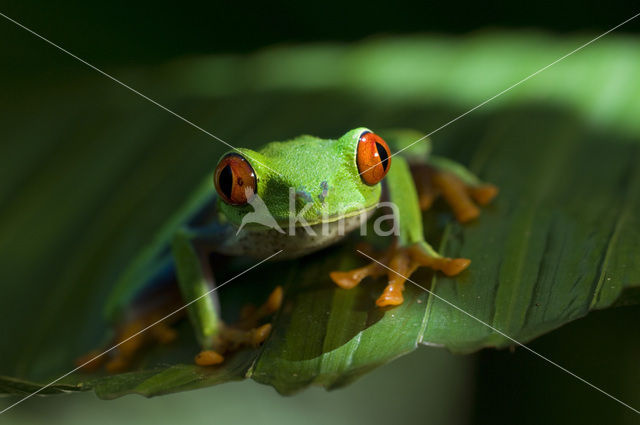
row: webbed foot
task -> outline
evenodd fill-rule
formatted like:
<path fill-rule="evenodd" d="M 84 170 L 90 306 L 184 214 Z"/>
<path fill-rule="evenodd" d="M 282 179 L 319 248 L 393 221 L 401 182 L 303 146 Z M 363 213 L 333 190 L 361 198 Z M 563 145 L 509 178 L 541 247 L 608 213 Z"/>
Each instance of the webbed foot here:
<path fill-rule="evenodd" d="M 227 352 L 234 351 L 244 347 L 257 347 L 265 341 L 270 334 L 272 329 L 271 323 L 259 325 L 260 320 L 275 313 L 280 308 L 283 298 L 283 292 L 282 287 L 278 286 L 272 291 L 265 303 L 258 308 L 250 305 L 245 306 L 242 311 L 240 320 L 232 325 L 222 325 L 219 333 L 215 338 L 212 345 L 212 349 L 203 350 L 195 356 L 195 363 L 200 366 L 210 366 L 219 364 L 224 361 L 224 356 Z"/>
<path fill-rule="evenodd" d="M 84 371 L 88 372 L 97 370 L 104 364 L 105 370 L 110 373 L 117 373 L 127 370 L 133 363 L 138 352 L 144 347 L 155 343 L 168 344 L 177 338 L 177 332 L 164 321 L 157 322 L 163 317 L 158 314 L 151 314 L 138 317 L 126 323 L 117 329 L 115 339 L 111 342 L 115 348 L 107 347 L 103 350 L 97 349 L 91 351 L 87 354 L 76 359 L 76 364 Z"/>
<path fill-rule="evenodd" d="M 478 206 L 484 206 L 490 203 L 498 194 L 498 188 L 492 184 L 481 182 L 465 170 L 461 172 L 458 167 L 452 166 L 447 170 L 448 162 L 441 169 L 424 164 L 412 165 L 412 174 L 415 180 L 420 207 L 423 211 L 429 209 L 435 200 L 440 194 L 451 208 L 458 222 L 468 222 L 478 217 L 480 213 Z"/>
<path fill-rule="evenodd" d="M 84 371 L 89 372 L 97 370 L 103 365 L 108 373 L 119 373 L 127 370 L 133 365 L 138 354 L 144 347 L 155 344 L 168 344 L 176 339 L 177 333 L 166 320 L 157 321 L 166 316 L 167 311 L 162 310 L 134 318 L 117 328 L 115 337 L 109 346 L 102 349 L 96 349 L 76 359 L 76 363 Z M 210 366 L 224 362 L 223 354 L 246 346 L 257 347 L 269 336 L 272 327 L 270 323 L 258 325 L 260 320 L 276 312 L 282 303 L 283 295 L 282 287 L 277 286 L 263 305 L 258 308 L 248 306 L 243 309 L 240 320 L 232 326 L 223 325 L 213 344 L 213 349 L 201 351 L 195 358 L 195 363 L 202 366 Z M 177 320 L 180 315 L 173 315 L 170 319 Z M 118 347 L 111 349 L 114 345 Z"/>
<path fill-rule="evenodd" d="M 404 301 L 403 294 L 405 282 L 418 267 L 425 266 L 437 271 L 441 271 L 448 276 L 457 275 L 469 266 L 470 260 L 462 258 L 455 259 L 439 256 L 426 242 L 421 242 L 405 247 L 392 246 L 379 259 L 363 267 L 344 272 L 336 271 L 330 273 L 331 278 L 340 288 L 350 289 L 356 286 L 367 276 L 375 277 L 386 274 L 388 279 L 388 283 L 382 294 L 376 301 L 376 305 L 380 307 L 401 305 Z"/>

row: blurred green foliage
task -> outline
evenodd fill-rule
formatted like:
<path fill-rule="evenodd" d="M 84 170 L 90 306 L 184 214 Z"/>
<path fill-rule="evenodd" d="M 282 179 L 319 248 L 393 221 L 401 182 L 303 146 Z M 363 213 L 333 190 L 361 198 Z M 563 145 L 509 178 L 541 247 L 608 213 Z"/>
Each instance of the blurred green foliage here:
<path fill-rule="evenodd" d="M 364 3 L 327 0 L 320 2 L 299 2 L 291 0 L 245 5 L 239 3 L 214 1 L 194 1 L 179 5 L 173 3 L 143 0 L 134 3 L 122 0 L 96 1 L 67 0 L 59 2 L 6 0 L 1 11 L 32 28 L 83 58 L 103 65 L 159 63 L 179 56 L 218 53 L 246 53 L 268 45 L 307 42 L 352 42 L 378 35 L 387 36 L 422 33 L 431 34 L 462 34 L 489 29 L 526 29 L 535 28 L 562 34 L 579 32 L 594 34 L 606 31 L 639 11 L 634 0 L 621 0 L 604 5 L 596 0 L 565 0 L 550 7 L 546 2 L 526 3 L 499 1 L 457 3 L 453 2 L 419 2 L 400 0 L 392 4 L 380 1 Z M 5 71 L 19 69 L 21 73 L 36 71 L 32 67 L 65 67 L 68 63 L 55 50 L 34 48 L 32 36 L 12 25 L 0 25 L 0 38 L 12 41 L 3 45 L 3 54 L 0 59 Z M 632 22 L 616 31 L 620 33 L 638 32 L 640 24 Z"/>

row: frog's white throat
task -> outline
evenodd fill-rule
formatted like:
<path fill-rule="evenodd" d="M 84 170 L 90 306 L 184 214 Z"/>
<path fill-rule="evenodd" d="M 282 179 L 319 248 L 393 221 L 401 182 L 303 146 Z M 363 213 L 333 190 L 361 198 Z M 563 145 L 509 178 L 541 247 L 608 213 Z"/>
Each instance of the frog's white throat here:
<path fill-rule="evenodd" d="M 308 225 L 298 222 L 293 226 L 279 224 L 277 228 L 272 226 L 247 226 L 227 240 L 217 251 L 223 254 L 249 256 L 262 259 L 270 256 L 279 250 L 283 250 L 277 257 L 281 259 L 288 259 L 300 257 L 323 248 L 338 241 L 354 230 L 362 226 L 375 211 L 375 206 L 350 215 L 323 221 Z"/>

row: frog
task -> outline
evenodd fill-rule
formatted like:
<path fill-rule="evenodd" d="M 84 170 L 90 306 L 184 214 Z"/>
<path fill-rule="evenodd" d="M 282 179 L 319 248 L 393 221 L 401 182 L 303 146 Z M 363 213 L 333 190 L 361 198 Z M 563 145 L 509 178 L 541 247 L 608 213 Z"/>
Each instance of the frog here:
<path fill-rule="evenodd" d="M 359 126 L 333 140 L 308 135 L 268 143 L 258 150 L 232 149 L 221 156 L 212 174 L 208 174 L 123 272 L 105 303 L 104 316 L 114 329 L 107 345 L 117 346 L 105 356 L 98 356 L 101 350 L 94 350 L 77 361 L 86 369 L 95 369 L 103 363 L 108 372 L 118 372 L 130 368 L 141 348 L 151 343 L 171 343 L 178 335 L 173 325 L 180 317 L 175 310 L 184 307 L 200 349 L 193 361 L 201 367 L 215 366 L 240 349 L 261 346 L 271 333 L 272 325 L 264 322 L 279 310 L 284 296 L 282 286 L 276 286 L 261 306 L 244 308 L 237 323 L 227 324 L 222 319 L 211 256 L 217 255 L 223 258 L 246 257 L 269 261 L 295 259 L 329 248 L 366 223 L 383 203 L 392 204 L 393 234 L 388 247 L 375 261 L 353 270 L 336 270 L 328 273 L 327 282 L 347 291 L 353 288 L 366 278 L 387 275 L 387 285 L 375 302 L 375 308 L 389 309 L 402 304 L 405 281 L 421 266 L 449 276 L 457 276 L 469 267 L 470 259 L 443 257 L 424 238 L 422 214 L 442 197 L 459 222 L 468 223 L 480 216 L 480 208 L 490 203 L 499 191 L 496 186 L 485 182 L 459 163 L 431 154 L 431 140 L 417 130 L 395 129 L 377 132 Z"/>

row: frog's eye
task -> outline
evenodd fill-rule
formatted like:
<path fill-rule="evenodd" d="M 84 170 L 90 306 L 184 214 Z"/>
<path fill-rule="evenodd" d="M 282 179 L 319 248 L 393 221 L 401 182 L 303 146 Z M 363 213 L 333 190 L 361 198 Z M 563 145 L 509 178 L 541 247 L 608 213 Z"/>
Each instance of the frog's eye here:
<path fill-rule="evenodd" d="M 391 163 L 391 154 L 387 144 L 380 136 L 368 131 L 361 134 L 358 144 L 357 151 L 357 164 L 360 175 L 364 183 L 368 185 L 375 185 L 383 179 L 389 170 Z"/>
<path fill-rule="evenodd" d="M 214 176 L 214 182 L 216 190 L 219 195 L 227 204 L 238 206 L 247 204 L 251 195 L 257 193 L 257 182 L 255 172 L 247 160 L 239 154 L 232 153 L 223 157 L 217 165 Z"/>

